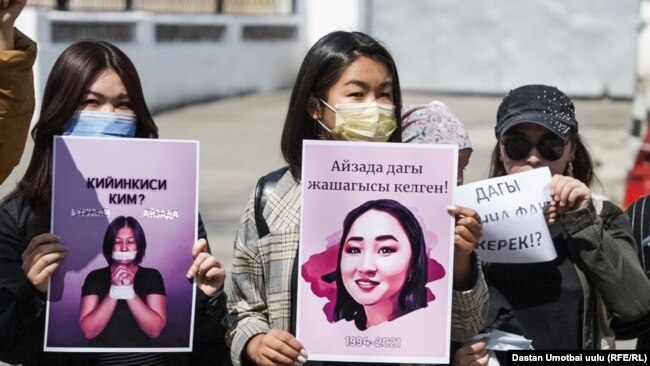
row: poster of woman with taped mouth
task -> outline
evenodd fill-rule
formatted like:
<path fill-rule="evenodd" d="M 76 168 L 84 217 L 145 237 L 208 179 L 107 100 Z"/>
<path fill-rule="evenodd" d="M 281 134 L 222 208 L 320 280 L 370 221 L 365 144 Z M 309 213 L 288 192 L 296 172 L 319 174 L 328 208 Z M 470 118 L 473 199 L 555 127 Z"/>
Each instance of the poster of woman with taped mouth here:
<path fill-rule="evenodd" d="M 55 138 L 52 211 L 52 231 L 67 248 L 66 256 L 52 276 L 48 293 L 45 342 L 45 351 L 68 352 L 174 352 L 191 351 L 196 288 L 186 275 L 192 263 L 191 249 L 197 235 L 198 218 L 197 203 L 197 181 L 198 143 L 194 141 L 79 137 L 65 136 Z"/>
<path fill-rule="evenodd" d="M 109 266 L 91 271 L 86 277 L 82 290 L 79 323 L 85 336 L 89 339 L 89 345 L 101 347 L 117 346 L 142 347 L 151 346 L 152 340 L 158 337 L 166 325 L 167 314 L 166 309 L 166 296 L 164 282 L 159 271 L 153 268 L 144 267 L 140 265 L 146 252 L 147 244 L 145 233 L 135 217 L 118 216 L 109 225 L 104 236 L 102 251 Z"/>

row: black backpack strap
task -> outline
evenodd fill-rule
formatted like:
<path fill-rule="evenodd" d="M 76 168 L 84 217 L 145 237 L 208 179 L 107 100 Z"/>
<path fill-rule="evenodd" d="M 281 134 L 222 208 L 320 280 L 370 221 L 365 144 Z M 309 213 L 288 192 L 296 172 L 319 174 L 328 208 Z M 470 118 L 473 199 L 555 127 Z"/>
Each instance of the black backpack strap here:
<path fill-rule="evenodd" d="M 269 193 L 275 189 L 279 181 L 288 169 L 290 167 L 285 166 L 262 177 L 258 180 L 255 191 L 254 212 L 259 239 L 269 234 L 270 232 L 268 225 L 264 217 L 264 208 L 267 204 Z"/>
<path fill-rule="evenodd" d="M 269 194 L 276 188 L 277 184 L 289 167 L 285 166 L 260 178 L 257 183 L 255 193 L 254 212 L 259 239 L 269 234 L 270 230 L 264 216 L 264 209 L 268 201 Z M 296 297 L 297 291 L 298 265 L 298 253 L 296 253 L 291 273 L 291 299 L 290 322 L 291 326 L 290 332 L 295 335 L 295 331 L 297 307 Z"/>

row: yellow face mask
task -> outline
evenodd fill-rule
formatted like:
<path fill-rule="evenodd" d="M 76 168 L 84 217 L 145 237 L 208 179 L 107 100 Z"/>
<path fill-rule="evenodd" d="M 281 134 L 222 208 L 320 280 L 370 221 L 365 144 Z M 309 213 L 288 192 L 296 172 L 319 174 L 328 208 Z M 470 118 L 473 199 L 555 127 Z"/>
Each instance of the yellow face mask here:
<path fill-rule="evenodd" d="M 373 141 L 384 142 L 388 140 L 397 127 L 395 112 L 395 106 L 388 104 L 382 104 L 375 101 L 368 103 L 360 103 L 336 104 L 334 109 L 324 101 L 320 100 L 324 105 L 336 113 L 336 125 L 334 131 L 329 130 L 322 122 L 318 121 L 330 134 L 340 136 L 340 139 L 351 141 Z"/>

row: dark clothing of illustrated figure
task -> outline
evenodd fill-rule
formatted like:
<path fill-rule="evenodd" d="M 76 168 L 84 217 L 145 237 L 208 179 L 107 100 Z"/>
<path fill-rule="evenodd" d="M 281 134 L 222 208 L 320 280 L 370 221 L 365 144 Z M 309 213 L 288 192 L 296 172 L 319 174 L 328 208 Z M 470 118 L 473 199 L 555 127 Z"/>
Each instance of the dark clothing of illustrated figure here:
<path fill-rule="evenodd" d="M 88 345 L 92 347 L 148 347 L 152 345 L 152 339 L 140 329 L 125 300 L 118 300 L 114 312 L 104 330 L 96 337 L 90 340 Z M 134 293 L 146 303 L 146 297 L 151 294 L 166 295 L 162 276 L 156 269 L 139 267 L 134 279 Z M 81 296 L 95 295 L 99 296 L 100 301 L 108 295 L 111 285 L 111 277 L 110 266 L 89 272 L 84 283 Z"/>

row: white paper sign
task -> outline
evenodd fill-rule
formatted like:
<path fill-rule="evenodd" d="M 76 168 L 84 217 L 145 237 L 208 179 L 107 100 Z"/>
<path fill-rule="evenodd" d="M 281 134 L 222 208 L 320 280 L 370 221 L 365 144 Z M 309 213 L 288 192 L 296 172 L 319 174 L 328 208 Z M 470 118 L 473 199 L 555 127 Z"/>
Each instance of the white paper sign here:
<path fill-rule="evenodd" d="M 543 262 L 555 259 L 557 255 L 555 251 L 550 233 L 544 217 L 544 210 L 551 200 L 549 189 L 551 178 L 550 170 L 545 167 L 524 172 L 475 182 L 457 187 L 456 204 L 473 208 L 479 213 L 483 224 L 482 236 L 477 248 L 477 252 L 480 258 L 487 262 L 514 263 L 522 263 Z"/>

